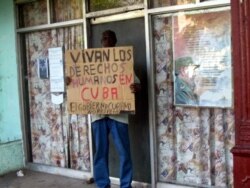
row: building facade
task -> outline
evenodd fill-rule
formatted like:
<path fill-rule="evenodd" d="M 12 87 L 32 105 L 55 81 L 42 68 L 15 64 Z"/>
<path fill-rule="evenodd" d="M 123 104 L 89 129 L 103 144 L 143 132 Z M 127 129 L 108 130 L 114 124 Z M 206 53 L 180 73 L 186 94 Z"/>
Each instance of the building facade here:
<path fill-rule="evenodd" d="M 16 47 L 16 41 L 15 24 L 14 3 L 10 1 L 0 1 L 1 13 L 0 20 L 1 24 L 0 35 L 0 62 L 0 99 L 1 103 L 0 112 L 0 162 L 0 174 L 1 174 L 20 168 L 24 167 L 24 159 L 23 144 L 21 128 L 20 103 L 19 93 L 18 72 L 17 58 Z"/>
<path fill-rule="evenodd" d="M 49 49 L 57 47 L 67 50 L 100 47 L 100 37 L 102 32 L 108 28 L 117 32 L 118 46 L 134 46 L 134 69 L 142 84 L 142 91 L 136 97 L 136 115 L 131 115 L 129 123 L 132 157 L 134 165 L 134 184 L 156 187 L 172 186 L 177 187 L 233 187 L 233 157 L 231 150 L 235 144 L 235 127 L 233 69 L 231 34 L 231 8 L 229 0 L 171 0 L 144 1 L 140 0 L 128 1 L 93 1 L 73 0 L 69 1 L 55 0 L 17 0 L 1 2 L 0 10 L 1 29 L 0 34 L 1 42 L 0 46 L 1 68 L 0 92 L 1 100 L 0 115 L 0 145 L 1 151 L 0 170 L 1 174 L 20 168 L 25 167 L 35 170 L 66 175 L 71 177 L 88 178 L 92 176 L 93 170 L 93 149 L 91 135 L 90 115 L 68 114 L 67 109 L 67 92 L 53 93 L 50 87 L 51 83 L 49 71 Z M 118 183 L 119 171 L 118 167 L 119 160 L 112 144 L 110 150 L 110 172 L 113 183 Z M 59 94 L 64 95 L 62 104 L 56 104 L 52 102 L 52 97 Z M 41 75 L 41 65 L 45 62 L 47 73 Z M 5 166 L 9 160 L 14 161 L 9 166 Z M 17 153 L 13 159 L 12 150 Z"/>

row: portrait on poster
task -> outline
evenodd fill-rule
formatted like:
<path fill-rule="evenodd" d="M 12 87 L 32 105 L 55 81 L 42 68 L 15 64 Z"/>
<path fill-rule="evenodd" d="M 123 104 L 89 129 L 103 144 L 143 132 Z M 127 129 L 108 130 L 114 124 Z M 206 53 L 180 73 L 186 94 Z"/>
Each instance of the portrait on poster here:
<path fill-rule="evenodd" d="M 48 79 L 49 77 L 48 63 L 48 59 L 46 58 L 38 58 L 37 61 L 38 73 L 38 77 L 41 79 Z"/>
<path fill-rule="evenodd" d="M 229 9 L 218 12 L 197 13 L 189 14 L 182 14 L 173 17 L 173 38 L 174 50 L 173 59 L 174 91 L 174 97 L 175 105 L 191 106 L 218 107 L 232 107 L 232 81 L 231 50 L 230 13 Z"/>

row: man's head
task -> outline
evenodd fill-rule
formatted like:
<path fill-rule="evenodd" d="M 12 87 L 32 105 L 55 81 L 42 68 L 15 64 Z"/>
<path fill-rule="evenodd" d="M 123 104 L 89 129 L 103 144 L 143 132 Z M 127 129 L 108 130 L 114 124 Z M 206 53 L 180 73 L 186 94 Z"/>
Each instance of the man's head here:
<path fill-rule="evenodd" d="M 179 59 L 175 60 L 175 72 L 178 74 L 181 70 L 181 69 L 190 67 L 190 68 L 192 67 L 194 69 L 198 68 L 200 66 L 196 64 L 195 65 L 191 57 L 180 57 L 182 58 L 177 58 Z"/>
<path fill-rule="evenodd" d="M 182 57 L 175 60 L 175 74 L 179 76 L 180 77 L 185 78 L 183 77 L 189 78 L 189 79 L 193 77 L 195 73 L 194 74 L 195 70 L 200 66 L 196 64 L 195 65 L 191 57 Z"/>
<path fill-rule="evenodd" d="M 103 47 L 114 47 L 116 45 L 117 41 L 116 35 L 114 31 L 110 30 L 107 30 L 102 33 L 102 37 L 101 42 Z"/>

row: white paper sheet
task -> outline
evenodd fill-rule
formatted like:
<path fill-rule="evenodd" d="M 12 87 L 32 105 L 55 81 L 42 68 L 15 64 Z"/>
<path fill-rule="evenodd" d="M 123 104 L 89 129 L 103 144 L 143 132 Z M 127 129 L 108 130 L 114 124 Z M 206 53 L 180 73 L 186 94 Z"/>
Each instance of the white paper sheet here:
<path fill-rule="evenodd" d="M 51 93 L 51 99 L 52 103 L 57 104 L 62 104 L 63 102 L 63 94 L 58 94 L 60 95 Z"/>
<path fill-rule="evenodd" d="M 49 60 L 50 78 L 50 91 L 53 92 L 64 92 L 64 81 L 63 56 L 62 49 L 61 47 L 57 47 L 55 48 L 49 48 Z"/>

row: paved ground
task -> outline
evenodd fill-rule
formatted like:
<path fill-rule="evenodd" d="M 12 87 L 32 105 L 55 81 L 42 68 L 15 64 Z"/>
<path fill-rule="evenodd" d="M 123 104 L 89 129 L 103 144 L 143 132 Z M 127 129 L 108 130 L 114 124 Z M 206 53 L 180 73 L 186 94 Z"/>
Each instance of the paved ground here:
<path fill-rule="evenodd" d="M 17 172 L 12 172 L 4 175 L 0 175 L 0 188 L 96 188 L 96 187 L 95 183 L 89 184 L 87 184 L 86 180 L 80 179 L 76 179 L 68 177 L 40 172 L 33 171 L 25 169 L 23 172 L 24 176 L 23 177 L 19 177 L 17 176 Z M 151 188 L 150 184 L 145 184 L 137 182 L 133 182 L 132 188 Z M 119 188 L 119 186 L 117 185 L 111 185 L 111 188 Z"/>
<path fill-rule="evenodd" d="M 17 177 L 16 172 L 14 172 L 1 176 L 0 177 L 0 188 L 96 188 L 95 184 L 87 184 L 85 181 L 61 176 L 48 174 L 44 173 L 25 170 L 24 172 L 24 176 L 22 177 Z M 119 188 L 116 186 L 112 186 L 112 188 Z"/>
<path fill-rule="evenodd" d="M 28 170 L 24 170 L 24 176 L 22 177 L 18 177 L 15 171 L 8 174 L 0 176 L 0 188 L 96 188 L 96 186 L 94 183 L 90 184 L 87 184 L 84 180 L 71 178 L 57 175 L 50 174 Z M 149 185 L 144 185 L 140 184 L 140 185 L 135 183 L 131 186 L 134 188 L 151 188 L 151 186 Z M 170 184 L 166 187 L 171 188 L 189 188 L 185 186 L 178 186 L 173 184 L 173 185 Z M 112 185 L 111 188 L 119 188 L 119 186 L 117 185 Z"/>

